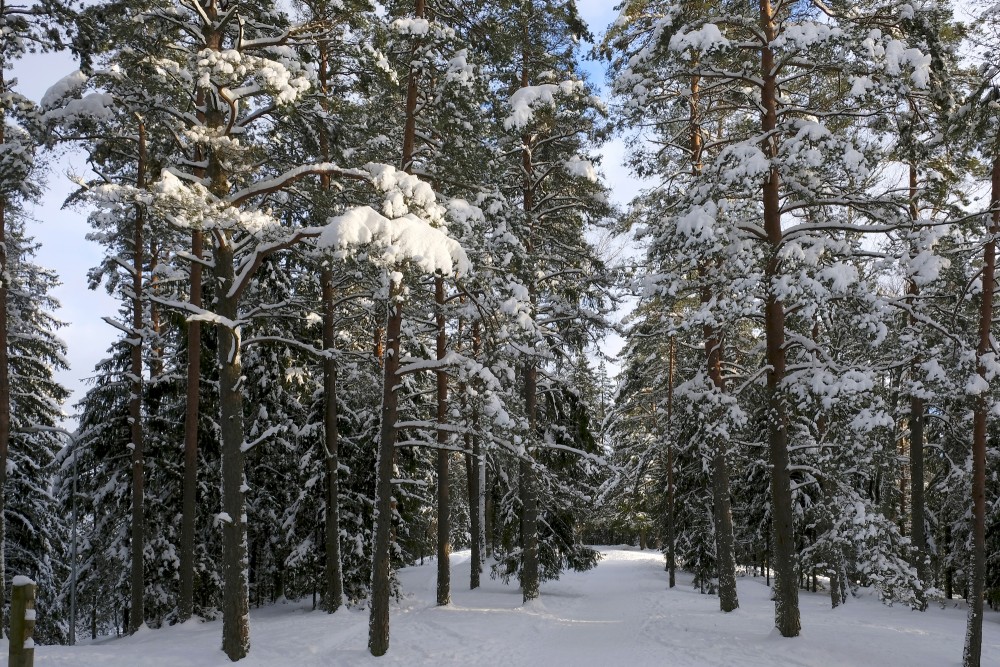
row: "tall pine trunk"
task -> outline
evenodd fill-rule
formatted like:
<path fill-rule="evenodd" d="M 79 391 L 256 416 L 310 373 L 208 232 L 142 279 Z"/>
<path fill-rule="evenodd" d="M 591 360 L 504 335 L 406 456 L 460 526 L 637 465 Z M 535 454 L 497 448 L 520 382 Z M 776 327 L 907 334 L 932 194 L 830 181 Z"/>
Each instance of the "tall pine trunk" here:
<path fill-rule="evenodd" d="M 972 451 L 973 465 L 972 485 L 973 545 L 971 575 L 969 583 L 969 613 L 963 660 L 963 667 L 979 667 L 981 661 L 986 564 L 985 541 L 985 500 L 987 429 L 989 412 L 989 390 L 983 390 L 975 397 Z M 1000 158 L 995 158 L 992 167 L 991 216 L 988 231 L 989 239 L 984 248 L 984 266 L 982 272 L 982 289 L 980 307 L 979 338 L 977 349 L 977 370 L 983 384 L 989 387 L 985 357 L 993 351 L 991 334 L 995 285 L 996 261 L 996 244 L 995 237 L 1000 231 Z"/>
<path fill-rule="evenodd" d="M 729 612 L 739 608 L 736 579 L 735 547 L 730 495 L 730 479 L 725 442 L 720 438 L 715 444 L 713 455 L 713 485 L 716 549 L 716 557 L 718 570 L 720 607 L 722 611 Z M 721 368 L 722 350 L 722 342 L 716 330 L 705 326 L 705 345 L 709 374 L 715 387 L 721 392 L 725 393 L 726 387 Z"/>
<path fill-rule="evenodd" d="M 188 360 L 186 378 L 186 405 L 184 435 L 184 461 L 181 540 L 179 617 L 182 623 L 192 617 L 194 606 L 195 536 L 197 520 L 197 499 L 198 475 L 201 361 L 201 322 L 197 320 L 188 320 L 187 327 Z M 193 229 L 191 238 L 192 260 L 190 264 L 190 291 L 189 302 L 196 311 L 202 308 L 202 290 L 204 238 L 202 229 Z M 204 110 L 207 91 L 200 87 L 196 93 L 197 120 L 202 124 L 208 120 Z M 195 162 L 200 164 L 206 158 L 200 147 L 195 150 Z M 201 179 L 207 174 L 205 168 L 196 168 L 193 173 Z M 209 42 L 218 48 L 221 44 L 220 38 L 215 37 Z"/>
<path fill-rule="evenodd" d="M 9 281 L 6 224 L 7 210 L 7 201 L 5 197 L 0 196 L 0 637 L 5 635 L 6 584 L 6 523 L 5 519 L 7 471 L 11 425 L 10 404 L 9 360 L 8 304 L 9 294 L 8 287 Z M 0 144 L 4 143 L 5 119 L 4 114 L 0 113 Z M 6 89 L 6 82 L 0 69 L 0 89 Z"/>
<path fill-rule="evenodd" d="M 467 434 L 467 440 L 471 440 L 470 470 L 468 476 L 471 546 L 470 589 L 477 589 L 480 585 L 480 577 L 484 561 L 485 543 L 484 518 L 485 510 L 485 466 L 481 449 L 481 439 L 479 433 L 478 412 L 473 404 L 472 427 L 473 432 L 470 438 Z M 479 363 L 481 342 L 480 323 L 477 318 L 472 325 L 473 357 Z"/>
<path fill-rule="evenodd" d="M 531 446 L 536 435 L 537 413 L 537 362 L 532 356 L 526 360 L 524 391 L 525 410 L 528 424 L 528 432 L 525 438 L 525 451 L 519 465 L 519 490 L 521 509 L 520 515 L 522 560 L 520 572 L 520 582 L 524 602 L 536 599 L 539 595 L 538 527 L 537 493 L 535 475 L 531 455 Z M 525 246 L 529 266 L 534 252 L 533 236 L 534 218 L 534 193 L 531 137 L 525 135 L 522 139 L 522 168 L 524 176 L 523 193 L 523 210 L 528 222 L 528 239 Z M 521 88 L 527 88 L 530 84 L 528 68 L 529 59 L 525 43 L 521 76 Z M 534 281 L 528 279 L 528 288 L 533 317 L 536 298 Z"/>
<path fill-rule="evenodd" d="M 788 442 L 788 418 L 781 386 L 786 374 L 785 315 L 783 302 L 776 292 L 778 280 L 781 276 L 781 262 L 779 256 L 782 240 L 780 192 L 780 173 L 773 165 L 763 188 L 763 223 L 771 253 L 766 265 L 764 280 L 767 291 L 764 316 L 767 364 L 768 438 L 771 478 L 773 550 L 775 625 L 783 637 L 797 637 L 801 630 L 795 567 L 795 545 Z M 770 0 L 760 0 L 760 22 L 765 41 L 761 48 L 761 76 L 763 83 L 761 93 L 763 152 L 771 161 L 777 157 L 777 120 L 778 97 L 775 55 L 770 45 L 776 37 L 775 22 Z"/>
<path fill-rule="evenodd" d="M 385 655 L 389 645 L 389 608 L 391 583 L 390 560 L 390 543 L 393 518 L 392 507 L 392 478 L 398 408 L 398 398 L 396 387 L 399 380 L 398 373 L 403 306 L 401 284 L 391 284 L 389 294 L 385 354 L 383 365 L 383 392 L 381 423 L 376 466 L 377 470 L 375 515 L 375 530 L 368 644 L 371 654 L 375 656 Z"/>
<path fill-rule="evenodd" d="M 326 355 L 323 364 L 324 398 L 324 454 L 326 479 L 325 526 L 325 585 L 324 600 L 327 613 L 335 613 L 342 604 L 344 593 L 343 569 L 340 539 L 339 476 L 339 447 L 337 361 L 335 357 L 335 340 L 334 273 L 331 265 L 325 264 L 321 274 L 324 325 L 323 332 L 323 348 Z M 324 110 L 328 111 L 329 77 L 328 48 L 326 42 L 321 42 L 319 50 L 320 55 L 319 76 Z M 329 162 L 331 158 L 330 138 L 324 126 L 319 134 L 324 162 Z M 321 187 L 325 193 L 331 189 L 330 177 L 324 174 L 321 178 Z"/>
<path fill-rule="evenodd" d="M 130 355 L 130 397 L 128 406 L 132 455 L 131 544 L 130 607 L 128 633 L 135 633 L 144 622 L 144 554 L 145 532 L 144 489 L 144 450 L 142 412 L 143 374 L 143 340 L 144 318 L 142 294 L 143 288 L 144 232 L 145 218 L 141 205 L 136 205 L 133 238 L 132 293 L 132 335 Z M 137 175 L 136 188 L 141 191 L 145 186 L 146 154 L 146 137 L 144 124 L 140 119 L 138 128 L 139 132 Z"/>
<path fill-rule="evenodd" d="M 915 395 L 911 395 L 909 413 L 910 435 L 911 509 L 911 542 L 914 548 L 915 565 L 920 582 L 920 586 L 916 592 L 918 606 L 920 610 L 925 610 L 927 606 L 925 591 L 928 584 L 928 574 L 927 557 L 928 548 L 925 529 L 924 476 L 924 426 L 925 400 Z M 918 197 L 918 176 L 916 166 L 911 163 L 909 172 L 910 219 L 915 225 L 919 217 Z M 909 280 L 908 294 L 911 307 L 916 307 L 916 300 L 919 295 L 919 288 L 914 280 Z M 914 382 L 920 371 L 921 356 L 916 354 L 911 364 L 911 382 Z M 917 327 L 916 319 L 910 315 L 910 327 Z"/>
<path fill-rule="evenodd" d="M 338 413 L 337 363 L 333 355 L 335 348 L 335 326 L 333 272 L 331 268 L 325 266 L 321 275 L 324 312 L 323 347 L 327 355 L 323 362 L 324 385 L 324 438 L 326 483 L 325 524 L 325 604 L 327 613 L 334 613 L 341 606 L 344 594 L 342 559 L 340 545 L 339 484 L 339 442 Z"/>
<path fill-rule="evenodd" d="M 450 603 L 450 504 L 449 467 L 450 453 L 445 449 L 448 439 L 448 432 L 443 427 L 447 420 L 448 402 L 448 383 L 447 372 L 443 368 L 436 370 L 437 430 L 437 485 L 437 605 L 446 605 Z M 434 283 L 435 287 L 436 323 L 436 353 L 438 364 L 442 363 L 447 353 L 444 278 L 436 275 Z"/>
<path fill-rule="evenodd" d="M 238 297 L 231 292 L 235 281 L 234 251 L 231 231 L 216 234 L 215 265 L 214 269 L 219 291 L 215 312 L 224 320 L 216 325 L 219 342 L 219 395 L 221 410 L 222 455 L 221 459 L 223 516 L 221 517 L 223 541 L 223 649 L 231 660 L 238 661 L 247 655 L 250 643 L 249 620 L 248 559 L 245 495 L 242 367 L 240 351 L 240 331 L 236 323 L 238 319 Z"/>
<path fill-rule="evenodd" d="M 675 494 L 674 475 L 674 445 L 672 433 L 672 417 L 675 351 L 675 339 L 671 336 L 669 344 L 668 375 L 667 418 L 667 541 L 666 554 L 669 588 L 676 587 L 676 552 Z"/>
<path fill-rule="evenodd" d="M 730 480 L 725 443 L 720 437 L 714 445 L 712 468 L 716 553 L 718 573 L 720 609 L 726 613 L 739 608 L 735 569 L 734 538 L 730 493 Z M 700 118 L 700 77 L 694 75 L 691 82 L 690 109 L 692 168 L 693 176 L 699 176 L 702 170 L 703 140 Z M 715 388 L 721 393 L 727 392 L 722 371 L 723 345 L 719 329 L 705 324 L 703 331 L 708 374 Z M 703 305 L 709 305 L 713 296 L 711 288 L 705 286 L 702 291 L 701 297 Z M 710 278 L 710 268 L 702 264 L 700 271 L 703 281 Z"/>
<path fill-rule="evenodd" d="M 194 604 L 195 536 L 197 517 L 198 470 L 201 361 L 201 321 L 191 319 L 187 324 L 187 345 L 186 408 L 184 430 L 184 459 L 180 565 L 180 585 L 179 618 L 182 623 L 193 616 Z M 190 304 L 197 309 L 202 308 L 202 279 L 203 231 L 194 229 L 191 236 L 192 260 L 190 266 Z"/>
<path fill-rule="evenodd" d="M 539 597 L 539 575 L 537 519 L 538 515 L 535 473 L 528 446 L 519 464 L 519 491 L 521 506 L 521 537 L 522 559 L 520 574 L 520 583 L 524 603 Z M 525 373 L 525 400 L 529 434 L 525 440 L 528 444 L 533 440 L 536 426 L 537 398 L 537 367 L 532 359 L 528 364 Z"/>

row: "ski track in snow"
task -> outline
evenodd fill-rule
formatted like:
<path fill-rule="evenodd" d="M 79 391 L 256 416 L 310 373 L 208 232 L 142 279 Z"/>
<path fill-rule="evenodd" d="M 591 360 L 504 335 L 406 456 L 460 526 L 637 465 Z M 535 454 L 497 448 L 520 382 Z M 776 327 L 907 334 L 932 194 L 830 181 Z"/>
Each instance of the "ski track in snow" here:
<path fill-rule="evenodd" d="M 564 574 L 561 580 L 542 584 L 540 599 L 524 606 L 515 581 L 509 587 L 483 573 L 481 589 L 469 592 L 469 551 L 452 555 L 452 605 L 435 607 L 435 562 L 399 572 L 406 596 L 392 611 L 389 654 L 378 659 L 367 653 L 367 609 L 342 609 L 332 616 L 311 609 L 307 602 L 276 605 L 252 611 L 250 655 L 238 664 L 244 667 L 417 666 L 424 665 L 578 667 L 620 666 L 719 667 L 865 667 L 943 667 L 960 665 L 966 618 L 964 609 L 934 604 L 924 614 L 901 607 L 885 607 L 870 595 L 849 599 L 845 606 L 831 611 L 828 594 L 800 591 L 803 631 L 799 639 L 783 639 L 773 629 L 773 606 L 763 579 L 739 578 L 740 609 L 727 615 L 719 611 L 717 597 L 699 594 L 691 585 L 691 576 L 678 571 L 677 586 L 670 591 L 659 552 L 606 546 L 602 562 L 592 572 Z M 221 651 L 221 622 L 194 622 L 118 639 L 99 639 L 95 644 L 74 647 L 42 646 L 36 648 L 37 667 L 221 667 L 232 664 Z M 1000 615 L 988 612 L 985 620 L 983 665 L 1000 665 Z"/>

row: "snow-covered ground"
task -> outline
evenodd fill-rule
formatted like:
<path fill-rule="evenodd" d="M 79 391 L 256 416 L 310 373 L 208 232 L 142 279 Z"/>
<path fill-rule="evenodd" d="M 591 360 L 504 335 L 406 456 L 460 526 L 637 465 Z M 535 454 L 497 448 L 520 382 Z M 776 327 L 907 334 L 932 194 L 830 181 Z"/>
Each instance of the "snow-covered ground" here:
<path fill-rule="evenodd" d="M 567 574 L 560 580 L 542 585 L 542 599 L 525 608 L 516 585 L 506 586 L 485 576 L 481 590 L 467 591 L 469 553 L 461 551 L 453 556 L 453 605 L 434 607 L 435 569 L 432 564 L 403 570 L 400 577 L 408 595 L 391 616 L 391 645 L 388 655 L 375 659 L 366 652 L 368 614 L 363 610 L 342 610 L 332 617 L 296 602 L 253 611 L 252 617 L 252 649 L 242 667 L 303 667 L 369 665 L 417 667 L 421 665 L 561 666 L 706 666 L 935 667 L 960 664 L 965 624 L 964 610 L 933 605 L 925 614 L 899 607 L 887 608 L 869 596 L 849 600 L 846 606 L 831 611 L 826 594 L 801 593 L 803 633 L 799 639 L 783 639 L 772 630 L 773 610 L 764 581 L 750 578 L 739 579 L 740 610 L 729 614 L 719 612 L 717 599 L 692 590 L 689 576 L 679 573 L 677 587 L 669 591 L 660 553 L 616 547 L 604 549 L 605 559 L 593 572 Z M 77 647 L 37 647 L 37 667 L 221 667 L 231 664 L 220 649 L 220 622 L 187 624 Z M 1000 665 L 1000 616 L 988 612 L 984 637 L 983 665 Z"/>

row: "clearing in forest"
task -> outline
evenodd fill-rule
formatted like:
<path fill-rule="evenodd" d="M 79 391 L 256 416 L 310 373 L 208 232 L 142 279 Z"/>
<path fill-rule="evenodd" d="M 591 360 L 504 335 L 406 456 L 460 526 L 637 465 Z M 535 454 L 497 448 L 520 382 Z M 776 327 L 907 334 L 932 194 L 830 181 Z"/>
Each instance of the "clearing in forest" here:
<path fill-rule="evenodd" d="M 837 610 L 830 610 L 828 595 L 801 592 L 803 636 L 784 640 L 773 629 L 773 606 L 763 579 L 739 578 L 740 609 L 727 615 L 718 610 L 718 599 L 693 590 L 690 575 L 678 573 L 678 586 L 669 591 L 661 553 L 625 547 L 604 547 L 601 565 L 587 573 L 567 573 L 559 580 L 542 584 L 541 599 L 524 607 L 516 583 L 507 586 L 485 575 L 480 590 L 468 591 L 469 552 L 453 554 L 452 606 L 435 607 L 435 564 L 407 568 L 399 573 L 406 597 L 392 611 L 391 645 L 387 656 L 375 659 L 367 652 L 367 609 L 343 610 L 332 616 L 313 610 L 307 601 L 276 605 L 252 611 L 252 645 L 250 655 L 238 663 L 241 667 L 344 667 L 358 665 L 405 667 L 460 665 L 572 667 L 624 666 L 857 667 L 938 667 L 960 664 L 966 620 L 964 608 L 933 603 L 925 613 L 881 605 L 867 590 Z M 93 645 L 38 647 L 36 663 L 49 667 L 221 667 L 232 664 L 220 649 L 221 622 L 196 623 L 142 632 L 130 638 L 99 640 Z M 1000 614 L 986 614 L 982 665 L 1000 665 Z"/>

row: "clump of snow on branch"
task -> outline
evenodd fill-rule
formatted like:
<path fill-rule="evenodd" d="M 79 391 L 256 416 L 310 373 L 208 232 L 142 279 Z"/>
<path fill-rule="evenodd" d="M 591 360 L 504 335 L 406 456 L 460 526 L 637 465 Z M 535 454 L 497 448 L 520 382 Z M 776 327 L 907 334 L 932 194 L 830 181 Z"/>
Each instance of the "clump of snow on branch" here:
<path fill-rule="evenodd" d="M 557 83 L 549 83 L 519 88 L 510 98 L 509 103 L 512 112 L 504 121 L 504 129 L 509 130 L 514 129 L 518 130 L 522 129 L 530 123 L 534 117 L 535 110 L 540 107 L 554 107 L 557 94 L 569 96 L 584 92 L 584 82 L 577 80 L 568 80 Z"/>
<path fill-rule="evenodd" d="M 368 206 L 362 206 L 353 209 L 342 215 L 330 219 L 317 240 L 318 247 L 342 250 L 363 245 L 374 244 L 382 249 L 381 261 L 390 267 L 408 259 L 424 273 L 466 274 L 472 269 L 469 259 L 459 243 L 417 216 L 410 214 L 390 219 Z"/>

